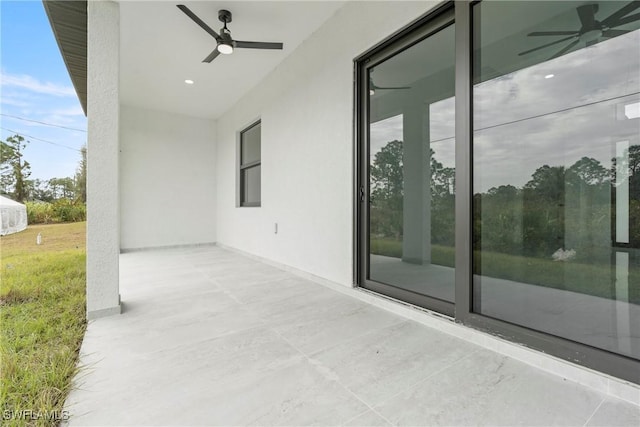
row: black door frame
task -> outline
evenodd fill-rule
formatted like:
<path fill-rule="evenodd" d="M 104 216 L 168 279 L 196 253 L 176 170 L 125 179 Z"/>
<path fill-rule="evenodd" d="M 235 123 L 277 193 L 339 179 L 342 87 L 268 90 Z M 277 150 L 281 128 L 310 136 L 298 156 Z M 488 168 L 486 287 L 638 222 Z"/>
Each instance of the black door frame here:
<path fill-rule="evenodd" d="M 358 187 L 357 216 L 360 220 L 357 227 L 358 231 L 358 245 L 359 249 L 356 276 L 358 285 L 369 290 L 418 306 L 432 310 L 453 318 L 455 314 L 454 303 L 387 284 L 368 279 L 369 257 L 369 232 L 364 228 L 368 228 L 369 205 L 369 168 L 368 164 L 369 154 L 369 118 L 368 73 L 370 69 L 431 36 L 454 22 L 454 11 L 451 3 L 447 3 L 413 23 L 407 28 L 398 33 L 386 44 L 370 52 L 360 60 L 356 60 L 356 90 L 358 125 L 357 139 L 358 177 Z"/>

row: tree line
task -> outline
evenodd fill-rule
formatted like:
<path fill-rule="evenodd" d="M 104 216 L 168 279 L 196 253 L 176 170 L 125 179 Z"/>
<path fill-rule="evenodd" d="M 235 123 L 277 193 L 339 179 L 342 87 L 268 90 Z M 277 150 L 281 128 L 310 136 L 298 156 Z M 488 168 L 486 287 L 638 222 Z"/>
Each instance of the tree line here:
<path fill-rule="evenodd" d="M 473 195 L 473 248 L 479 250 L 546 258 L 559 249 L 574 250 L 583 261 L 608 261 L 612 245 L 630 248 L 640 248 L 640 145 L 632 145 L 622 158 L 613 158 L 611 168 L 606 168 L 596 159 L 585 156 L 569 167 L 544 165 L 537 168 L 527 183 L 522 187 L 506 184 Z M 370 230 L 372 238 L 402 240 L 403 232 L 403 203 L 404 195 L 403 152 L 402 141 L 395 140 L 389 142 L 376 154 L 370 167 Z M 432 149 L 429 158 L 430 177 L 428 183 L 431 205 L 431 244 L 453 247 L 455 239 L 455 169 L 445 167 L 435 158 L 435 153 Z M 619 188 L 628 189 L 628 226 L 629 242 L 616 242 L 616 200 Z M 623 182 L 615 182 L 622 177 Z"/>
<path fill-rule="evenodd" d="M 76 172 L 73 177 L 51 178 L 47 180 L 35 179 L 30 179 L 31 173 L 31 165 L 24 157 L 24 150 L 29 142 L 17 134 L 9 137 L 4 141 L 0 141 L 0 192 L 16 201 L 23 203 L 29 201 L 54 202 L 61 199 L 65 199 L 81 203 L 86 203 L 86 192 L 87 154 L 86 147 L 82 147 L 80 151 L 81 156 Z"/>

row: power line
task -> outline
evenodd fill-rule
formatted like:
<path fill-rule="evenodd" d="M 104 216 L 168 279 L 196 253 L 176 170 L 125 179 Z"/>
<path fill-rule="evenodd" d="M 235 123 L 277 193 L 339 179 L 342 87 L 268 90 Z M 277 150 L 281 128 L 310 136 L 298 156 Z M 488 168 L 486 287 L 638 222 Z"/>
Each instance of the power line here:
<path fill-rule="evenodd" d="M 476 132 L 521 122 L 529 120 L 543 117 L 555 114 L 590 106 L 597 104 L 611 101 L 623 98 L 640 94 L 640 92 L 634 92 L 627 94 L 613 97 L 601 100 L 569 107 L 562 109 L 545 113 L 540 114 L 511 121 L 492 125 L 480 128 L 473 129 L 474 132 Z M 444 141 L 446 140 L 455 138 L 455 136 L 451 136 L 429 141 L 432 143 Z"/>
<path fill-rule="evenodd" d="M 2 129 L 15 134 L 18 134 L 27 138 L 43 142 L 64 148 L 78 152 L 81 152 L 81 150 L 62 144 L 46 140 L 32 136 L 3 127 L 0 127 L 0 129 Z"/>
<path fill-rule="evenodd" d="M 635 92 L 627 94 L 613 97 L 601 100 L 583 104 L 558 110 L 540 114 L 533 116 L 519 119 L 508 122 L 487 126 L 482 128 L 474 129 L 474 132 L 490 129 L 529 120 L 543 117 L 554 114 L 559 113 L 565 112 L 597 104 L 611 101 L 631 96 L 640 94 L 640 92 Z"/>
<path fill-rule="evenodd" d="M 11 115 L 2 113 L 0 113 L 0 116 L 3 116 L 28 122 L 36 123 L 48 126 L 54 127 L 86 133 L 87 131 L 82 129 L 74 128 L 61 125 L 53 124 L 26 118 Z"/>

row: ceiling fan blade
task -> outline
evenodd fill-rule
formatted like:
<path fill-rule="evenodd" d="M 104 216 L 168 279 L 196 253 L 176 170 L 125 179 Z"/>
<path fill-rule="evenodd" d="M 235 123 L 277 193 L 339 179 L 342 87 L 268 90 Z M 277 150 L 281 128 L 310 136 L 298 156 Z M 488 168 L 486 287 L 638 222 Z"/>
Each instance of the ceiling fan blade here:
<path fill-rule="evenodd" d="M 598 4 L 588 4 L 586 5 L 580 6 L 576 8 L 579 18 L 583 28 L 590 29 L 596 27 L 595 22 L 595 14 L 598 10 Z"/>
<path fill-rule="evenodd" d="M 240 48 L 263 49 L 283 49 L 283 43 L 267 42 L 242 41 L 234 41 L 235 47 Z"/>
<path fill-rule="evenodd" d="M 579 41 L 579 39 L 572 42 L 564 48 L 558 52 L 553 56 L 549 59 L 553 59 L 557 58 L 567 52 L 576 45 Z"/>
<path fill-rule="evenodd" d="M 543 32 L 533 32 L 526 35 L 531 36 L 554 36 L 569 35 L 573 35 L 578 34 L 578 31 L 545 31 Z"/>
<path fill-rule="evenodd" d="M 619 21 L 626 15 L 631 12 L 639 8 L 640 8 L 640 2 L 636 1 L 632 1 L 600 22 L 605 26 L 610 27 L 621 25 L 616 22 Z"/>
<path fill-rule="evenodd" d="M 611 29 L 604 31 L 602 35 L 605 37 L 610 37 L 608 38 L 620 36 L 630 32 L 632 32 L 628 30 Z"/>
<path fill-rule="evenodd" d="M 180 4 L 176 6 L 197 24 L 218 41 L 222 38 L 210 27 L 205 23 L 197 16 L 185 5 Z"/>
<path fill-rule="evenodd" d="M 202 62 L 205 63 L 211 63 L 220 53 L 216 47 Z"/>
<path fill-rule="evenodd" d="M 620 19 L 612 23 L 609 27 L 613 28 L 633 22 L 640 20 L 640 13 L 630 15 Z"/>
<path fill-rule="evenodd" d="M 544 45 L 518 53 L 518 56 L 522 56 L 535 51 L 560 43 L 564 42 L 571 39 L 575 38 L 575 36 L 569 36 L 571 37 L 564 38 Z"/>

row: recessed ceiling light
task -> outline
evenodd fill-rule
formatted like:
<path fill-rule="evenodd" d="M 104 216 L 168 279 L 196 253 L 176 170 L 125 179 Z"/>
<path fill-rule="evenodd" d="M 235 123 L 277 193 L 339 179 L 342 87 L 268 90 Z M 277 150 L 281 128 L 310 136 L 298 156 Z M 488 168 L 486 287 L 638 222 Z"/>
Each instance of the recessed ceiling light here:
<path fill-rule="evenodd" d="M 554 77 L 554 74 L 549 74 L 544 76 L 545 79 L 549 79 Z"/>
<path fill-rule="evenodd" d="M 189 85 L 195 84 L 194 83 L 194 81 L 189 79 L 186 79 L 184 82 Z"/>

